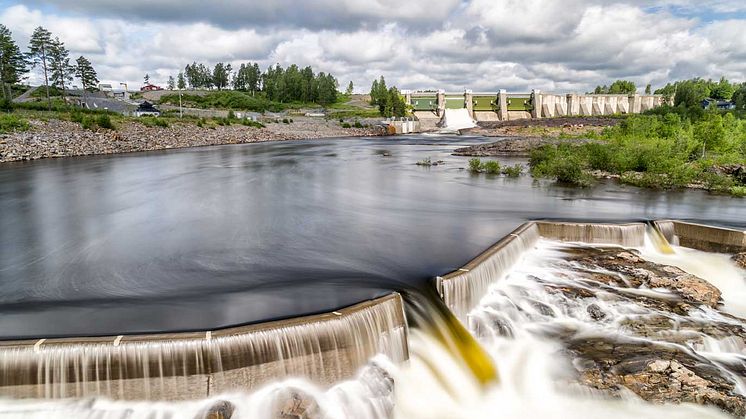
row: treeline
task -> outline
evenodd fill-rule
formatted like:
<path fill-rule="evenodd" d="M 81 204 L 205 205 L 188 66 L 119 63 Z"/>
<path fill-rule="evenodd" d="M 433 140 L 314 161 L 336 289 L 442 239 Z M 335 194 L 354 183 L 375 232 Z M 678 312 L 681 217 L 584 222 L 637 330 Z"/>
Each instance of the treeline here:
<path fill-rule="evenodd" d="M 662 94 L 668 98 L 674 98 L 674 106 L 680 106 L 690 108 L 701 107 L 702 102 L 706 99 L 712 99 L 728 101 L 733 101 L 737 110 L 746 111 L 746 83 L 733 83 L 723 77 L 719 81 L 715 81 L 708 79 L 697 78 L 669 83 L 663 88 L 656 90 L 656 94 Z"/>
<path fill-rule="evenodd" d="M 592 93 L 595 94 L 634 94 L 637 92 L 637 88 L 634 82 L 630 81 L 622 80 L 617 80 L 609 86 L 597 86 Z M 646 93 L 650 93 L 650 85 L 646 89 Z"/>
<path fill-rule="evenodd" d="M 188 87 L 192 89 L 213 89 L 221 90 L 229 88 L 244 92 L 249 92 L 253 95 L 260 94 L 269 100 L 281 103 L 295 102 L 312 103 L 327 105 L 334 103 L 338 97 L 338 81 L 333 75 L 322 72 L 315 73 L 311 66 L 301 68 L 294 64 L 284 69 L 280 64 L 269 67 L 265 72 L 261 72 L 258 63 L 243 63 L 235 72 L 230 64 L 218 63 L 212 68 L 202 63 L 195 62 L 186 66 L 183 72 L 179 73 L 175 84 L 180 90 Z M 173 78 L 170 78 L 169 85 L 173 84 Z"/>
<path fill-rule="evenodd" d="M 90 61 L 82 56 L 72 62 L 69 56 L 69 52 L 61 40 L 43 27 L 36 27 L 29 41 L 28 51 L 23 54 L 13 38 L 10 29 L 0 24 L 0 80 L 2 84 L 3 100 L 9 103 L 12 98 L 11 87 L 25 80 L 32 69 L 36 69 L 43 76 L 48 108 L 52 108 L 50 92 L 50 86 L 59 89 L 64 97 L 67 89 L 75 78 L 79 79 L 85 91 L 95 89 L 98 83 L 97 74 Z"/>
<path fill-rule="evenodd" d="M 394 85 L 390 88 L 387 87 L 386 82 L 382 75 L 378 80 L 373 80 L 370 92 L 371 100 L 370 105 L 377 106 L 381 115 L 387 117 L 405 117 L 407 110 L 407 105 L 399 90 Z"/>

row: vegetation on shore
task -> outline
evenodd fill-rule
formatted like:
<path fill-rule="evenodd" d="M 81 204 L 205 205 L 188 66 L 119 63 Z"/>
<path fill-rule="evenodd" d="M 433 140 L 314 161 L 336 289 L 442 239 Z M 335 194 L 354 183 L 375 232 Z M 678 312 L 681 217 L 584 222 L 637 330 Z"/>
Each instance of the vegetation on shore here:
<path fill-rule="evenodd" d="M 502 174 L 508 177 L 519 177 L 523 172 L 523 166 L 519 164 L 511 166 L 501 166 L 499 162 L 495 160 L 483 161 L 478 158 L 473 158 L 469 160 L 469 171 L 476 174 L 480 173 L 484 173 L 492 175 L 497 175 Z"/>
<path fill-rule="evenodd" d="M 710 191 L 728 193 L 741 197 L 746 190 L 746 120 L 739 118 L 737 112 L 723 112 L 712 109 L 705 111 L 695 106 L 681 106 L 670 108 L 659 108 L 648 114 L 630 116 L 616 126 L 607 128 L 599 134 L 590 133 L 595 141 L 581 144 L 569 142 L 542 146 L 532 151 L 529 165 L 532 176 L 555 179 L 559 182 L 580 186 L 590 186 L 598 175 L 611 175 L 619 178 L 622 183 L 651 188 L 668 189 L 692 186 L 698 186 Z"/>

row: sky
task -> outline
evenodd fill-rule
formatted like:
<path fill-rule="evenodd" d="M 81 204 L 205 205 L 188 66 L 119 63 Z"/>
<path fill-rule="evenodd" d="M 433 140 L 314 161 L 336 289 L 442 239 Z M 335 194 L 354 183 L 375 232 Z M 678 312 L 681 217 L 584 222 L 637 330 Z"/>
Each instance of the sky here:
<path fill-rule="evenodd" d="M 372 80 L 381 75 L 401 89 L 430 89 L 527 92 L 533 89 L 556 92 L 584 92 L 617 79 L 633 80 L 641 89 L 650 82 L 656 89 L 671 80 L 698 77 L 746 81 L 746 0 L 629 0 L 625 1 L 573 0 L 219 0 L 0 0 L 0 22 L 9 28 L 23 50 L 35 26 L 44 26 L 65 43 L 73 58 L 83 55 L 92 61 L 101 81 L 117 85 L 126 81 L 132 89 L 141 87 L 146 72 L 153 82 L 163 85 L 190 62 L 230 62 L 235 68 L 243 62 L 258 62 L 263 69 L 272 64 L 307 66 L 336 75 L 343 90 L 351 79 L 357 93 L 369 90 Z M 39 82 L 36 72 L 29 81 Z"/>

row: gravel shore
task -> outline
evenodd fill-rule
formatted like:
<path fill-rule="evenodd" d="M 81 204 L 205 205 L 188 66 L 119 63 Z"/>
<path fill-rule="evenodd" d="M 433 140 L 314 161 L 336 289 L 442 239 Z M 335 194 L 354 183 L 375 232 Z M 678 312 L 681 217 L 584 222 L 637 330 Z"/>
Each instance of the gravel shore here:
<path fill-rule="evenodd" d="M 359 129 L 351 128 L 343 128 L 334 122 L 321 119 L 299 118 L 290 124 L 270 124 L 265 128 L 256 128 L 238 125 L 207 127 L 202 128 L 190 123 L 173 123 L 168 128 L 156 127 L 147 127 L 137 122 L 125 122 L 118 125 L 115 131 L 102 129 L 92 130 L 83 129 L 79 123 L 52 119 L 48 121 L 30 120 L 31 127 L 30 131 L 0 135 L 0 163 L 6 162 L 89 155 L 111 154 L 227 144 L 237 144 L 258 142 L 315 139 L 323 138 L 382 135 L 377 127 Z"/>

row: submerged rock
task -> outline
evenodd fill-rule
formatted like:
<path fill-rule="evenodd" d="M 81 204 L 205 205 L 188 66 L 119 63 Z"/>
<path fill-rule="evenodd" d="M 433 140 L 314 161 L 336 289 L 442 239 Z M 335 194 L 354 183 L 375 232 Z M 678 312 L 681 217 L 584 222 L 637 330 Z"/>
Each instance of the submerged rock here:
<path fill-rule="evenodd" d="M 235 408 L 233 404 L 227 401 L 222 401 L 222 400 L 214 403 L 208 408 L 203 412 L 198 415 L 196 419 L 230 419 L 233 415 Z"/>
<path fill-rule="evenodd" d="M 746 269 L 746 252 L 744 252 L 736 255 L 732 258 L 735 263 L 740 267 L 744 269 Z"/>

